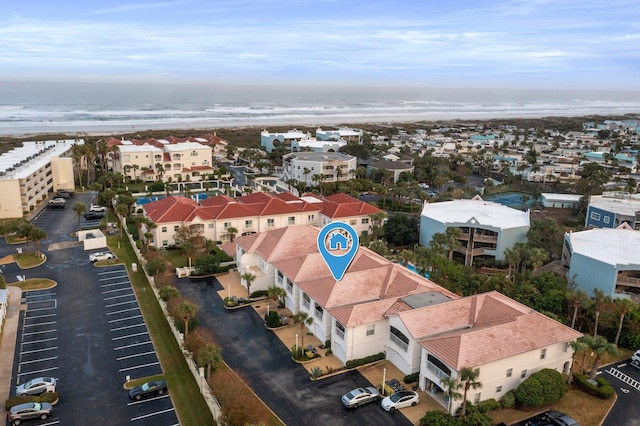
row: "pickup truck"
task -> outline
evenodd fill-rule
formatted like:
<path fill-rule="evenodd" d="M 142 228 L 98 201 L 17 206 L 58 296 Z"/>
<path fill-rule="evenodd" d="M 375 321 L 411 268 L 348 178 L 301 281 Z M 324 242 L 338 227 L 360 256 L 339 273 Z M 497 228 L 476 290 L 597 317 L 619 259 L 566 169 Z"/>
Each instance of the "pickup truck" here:
<path fill-rule="evenodd" d="M 66 200 L 63 198 L 58 197 L 49 201 L 48 206 L 49 208 L 54 209 L 58 208 L 59 209 L 64 209 L 66 204 Z"/>

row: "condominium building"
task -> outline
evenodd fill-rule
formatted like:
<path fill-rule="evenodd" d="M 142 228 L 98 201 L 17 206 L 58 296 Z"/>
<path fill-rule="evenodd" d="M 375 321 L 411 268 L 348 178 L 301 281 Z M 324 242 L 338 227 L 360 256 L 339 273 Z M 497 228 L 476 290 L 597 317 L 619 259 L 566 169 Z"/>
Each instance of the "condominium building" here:
<path fill-rule="evenodd" d="M 19 218 L 35 209 L 37 205 L 47 198 L 49 192 L 61 189 L 74 189 L 74 171 L 71 150 L 74 145 L 84 145 L 84 140 L 80 139 L 70 140 L 33 141 L 23 142 L 22 146 L 0 155 L 0 191 L 3 195 L 0 200 L 0 218 Z"/>
<path fill-rule="evenodd" d="M 357 157 L 337 152 L 294 152 L 283 156 L 283 180 L 295 179 L 300 182 L 304 182 L 308 185 L 315 186 L 321 182 L 331 182 L 346 181 L 352 178 L 357 166 Z"/>
<path fill-rule="evenodd" d="M 640 230 L 640 194 L 632 194 L 620 192 L 605 192 L 601 195 L 594 195 L 590 196 L 585 222 L 585 228 L 616 228 L 623 223 L 627 223 L 632 229 Z"/>

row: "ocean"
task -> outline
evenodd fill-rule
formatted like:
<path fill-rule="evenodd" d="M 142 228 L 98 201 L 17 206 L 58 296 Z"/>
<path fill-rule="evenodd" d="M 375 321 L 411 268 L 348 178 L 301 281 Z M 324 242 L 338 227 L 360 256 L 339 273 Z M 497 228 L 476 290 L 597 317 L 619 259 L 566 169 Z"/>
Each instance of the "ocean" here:
<path fill-rule="evenodd" d="M 0 82 L 0 135 L 11 136 L 53 133 L 81 134 L 109 134 L 148 130 L 177 129 L 213 129 L 218 127 L 260 126 L 268 129 L 277 126 L 292 125 L 325 126 L 374 122 L 404 122 L 428 120 L 509 118 L 532 118 L 550 116 L 620 115 L 640 112 L 640 92 L 625 91 L 528 90 L 441 88 L 263 85 L 219 84 L 158 84 L 110 83 Z"/>

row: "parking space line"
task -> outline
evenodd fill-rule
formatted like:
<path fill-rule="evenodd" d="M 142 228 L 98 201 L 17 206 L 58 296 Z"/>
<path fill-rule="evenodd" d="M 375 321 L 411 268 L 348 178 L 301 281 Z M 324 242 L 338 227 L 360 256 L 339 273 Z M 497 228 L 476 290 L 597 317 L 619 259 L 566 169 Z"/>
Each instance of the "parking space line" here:
<path fill-rule="evenodd" d="M 113 286 L 122 285 L 130 286 L 130 283 L 126 282 L 120 282 L 116 283 L 112 283 L 108 284 L 100 285 L 101 288 L 105 287 L 109 287 Z"/>
<path fill-rule="evenodd" d="M 128 277 L 125 275 L 118 275 L 120 276 L 115 276 L 100 278 L 97 280 L 100 282 L 118 279 L 123 279 L 123 283 L 124 282 L 128 281 Z"/>
<path fill-rule="evenodd" d="M 23 354 L 27 354 L 41 352 L 45 351 L 59 349 L 56 347 L 51 347 L 49 348 L 38 349 L 36 350 L 22 351 L 19 353 Z"/>
<path fill-rule="evenodd" d="M 116 319 L 108 321 L 109 324 L 113 323 L 125 321 L 132 319 L 138 318 L 142 318 L 142 315 L 134 315 L 136 316 L 131 316 L 123 318 Z"/>
<path fill-rule="evenodd" d="M 58 369 L 57 365 L 56 367 L 54 367 L 38 370 L 31 371 L 22 373 L 23 372 L 19 372 L 17 376 L 20 377 L 20 376 L 31 375 L 35 375 L 40 373 L 45 372 L 56 370 Z"/>
<path fill-rule="evenodd" d="M 165 410 L 136 417 L 130 419 L 133 421 L 144 419 L 149 417 L 166 413 L 171 411 L 175 411 L 173 407 L 172 408 Z"/>
<path fill-rule="evenodd" d="M 133 296 L 133 293 L 129 294 L 127 294 L 115 296 L 108 297 L 103 299 L 103 301 L 111 300 L 120 298 Z"/>
<path fill-rule="evenodd" d="M 55 298 L 53 299 L 49 298 L 44 300 L 31 300 L 30 298 L 26 298 L 28 299 L 25 299 L 27 304 L 42 303 L 49 303 L 53 302 L 55 307 L 57 303 Z"/>
<path fill-rule="evenodd" d="M 137 333 L 129 335 L 118 337 L 112 338 L 112 340 L 120 340 L 132 337 L 134 337 L 142 335 L 149 334 L 148 331 L 144 331 L 146 332 Z"/>
<path fill-rule="evenodd" d="M 133 303 L 137 303 L 137 300 L 133 299 L 135 300 L 126 301 L 112 304 L 104 306 L 106 307 L 104 308 L 109 308 L 121 305 L 129 304 Z"/>
<path fill-rule="evenodd" d="M 115 347 L 114 350 L 120 350 L 143 345 L 152 343 L 150 339 L 149 341 L 141 342 L 136 343 L 122 346 L 118 347 Z"/>
<path fill-rule="evenodd" d="M 137 324 L 115 328 L 110 330 L 112 332 L 118 331 L 131 328 L 139 327 L 141 326 L 145 326 L 145 322 Z"/>
<path fill-rule="evenodd" d="M 116 292 L 125 290 L 127 291 L 131 291 L 131 287 L 129 286 L 127 286 L 121 289 L 110 290 L 101 292 L 102 294 L 106 294 Z"/>
<path fill-rule="evenodd" d="M 50 314 L 31 316 L 25 316 L 25 320 L 34 319 L 36 319 L 50 317 L 58 315 L 55 313 L 52 314 Z"/>
<path fill-rule="evenodd" d="M 155 363 L 150 363 L 136 366 L 119 369 L 119 372 L 124 372 L 132 370 L 134 370 L 151 366 L 158 365 L 159 365 L 159 362 L 153 362 Z"/>
<path fill-rule="evenodd" d="M 42 334 L 46 333 L 55 332 L 58 330 L 56 329 L 51 329 L 53 330 L 48 330 L 35 332 L 23 333 L 22 335 L 24 336 L 38 334 Z"/>
<path fill-rule="evenodd" d="M 151 351 L 149 352 L 141 353 L 137 354 L 120 357 L 117 358 L 118 362 L 119 361 L 126 359 L 135 358 L 135 357 L 144 356 L 152 354 L 155 354 L 155 351 Z"/>
<path fill-rule="evenodd" d="M 51 360 L 58 359 L 58 358 L 56 355 L 55 357 L 51 357 L 39 359 L 38 360 L 26 361 L 20 362 L 19 365 L 30 364 L 39 362 L 43 362 Z"/>
<path fill-rule="evenodd" d="M 117 314 L 131 311 L 135 310 L 139 310 L 139 307 L 135 306 L 137 307 L 122 310 L 110 312 L 107 312 L 106 315 L 113 315 Z"/>
<path fill-rule="evenodd" d="M 127 405 L 130 406 L 138 405 L 141 404 L 154 401 L 160 399 L 166 398 L 170 396 L 167 394 L 163 394 L 165 395 L 156 396 L 151 398 L 147 398 L 143 400 L 129 402 Z"/>
<path fill-rule="evenodd" d="M 57 321 L 49 321 L 51 322 L 47 322 L 35 324 L 27 324 L 23 325 L 23 328 L 30 327 L 35 327 L 45 325 L 57 324 Z"/>
<path fill-rule="evenodd" d="M 57 337 L 53 337 L 53 338 L 42 339 L 31 341 L 25 342 L 21 342 L 21 345 L 33 344 L 50 341 L 57 340 Z"/>
<path fill-rule="evenodd" d="M 47 310 L 55 309 L 58 307 L 54 306 L 53 307 L 37 308 L 31 309 L 27 309 L 26 313 L 33 312 Z"/>
<path fill-rule="evenodd" d="M 105 275 L 118 273 L 122 274 L 123 271 L 119 268 L 117 269 L 112 269 L 110 270 L 108 269 L 104 271 L 99 272 L 97 275 Z"/>
<path fill-rule="evenodd" d="M 60 420 L 56 420 L 58 421 L 54 421 L 40 424 L 40 426 L 47 426 L 51 425 L 60 424 Z"/>

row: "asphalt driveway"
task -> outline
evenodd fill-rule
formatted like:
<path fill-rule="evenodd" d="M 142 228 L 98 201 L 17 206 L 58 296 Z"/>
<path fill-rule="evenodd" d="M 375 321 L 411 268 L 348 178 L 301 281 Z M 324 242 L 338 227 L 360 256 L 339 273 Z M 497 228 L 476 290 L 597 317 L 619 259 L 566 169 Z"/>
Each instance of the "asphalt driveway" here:
<path fill-rule="evenodd" d="M 351 425 L 355 424 L 376 425 L 412 425 L 401 413 L 391 414 L 383 411 L 379 404 L 372 403 L 351 411 L 344 409 L 339 400 L 342 395 L 353 388 L 371 385 L 357 370 L 312 382 L 308 372 L 303 365 L 296 364 L 291 360 L 288 348 L 271 332 L 265 329 L 263 321 L 253 309 L 249 308 L 228 311 L 224 309 L 222 300 L 216 292 L 223 288 L 215 279 L 197 280 L 176 278 L 176 284 L 182 295 L 190 299 L 199 306 L 200 327 L 205 327 L 211 331 L 221 348 L 223 357 L 230 367 L 246 379 L 255 393 L 288 425 Z"/>

